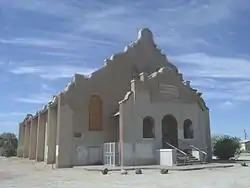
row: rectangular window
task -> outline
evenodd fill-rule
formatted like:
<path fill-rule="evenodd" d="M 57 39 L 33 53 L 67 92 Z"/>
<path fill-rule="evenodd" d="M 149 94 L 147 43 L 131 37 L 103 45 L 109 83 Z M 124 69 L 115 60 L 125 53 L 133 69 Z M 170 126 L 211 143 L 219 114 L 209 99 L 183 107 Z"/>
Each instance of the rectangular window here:
<path fill-rule="evenodd" d="M 103 115 L 102 110 L 102 101 L 100 97 L 95 95 L 94 95 L 90 98 L 89 111 L 89 130 L 92 131 L 101 131 L 103 129 L 102 124 Z"/>

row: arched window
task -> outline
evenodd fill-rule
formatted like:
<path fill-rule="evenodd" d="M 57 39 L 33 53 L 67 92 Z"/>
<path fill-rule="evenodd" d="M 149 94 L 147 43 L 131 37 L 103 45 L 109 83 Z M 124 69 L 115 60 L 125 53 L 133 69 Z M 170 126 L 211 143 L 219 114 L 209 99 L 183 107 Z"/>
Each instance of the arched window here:
<path fill-rule="evenodd" d="M 184 132 L 184 139 L 192 139 L 194 138 L 193 125 L 191 120 L 190 119 L 186 119 L 183 124 Z"/>
<path fill-rule="evenodd" d="M 154 119 L 151 117 L 145 117 L 143 120 L 143 138 L 152 138 L 156 137 L 154 135 Z"/>
<path fill-rule="evenodd" d="M 96 95 L 92 95 L 89 102 L 89 130 L 92 131 L 99 131 L 103 129 L 102 125 L 103 113 L 102 105 L 102 101 L 100 97 Z"/>

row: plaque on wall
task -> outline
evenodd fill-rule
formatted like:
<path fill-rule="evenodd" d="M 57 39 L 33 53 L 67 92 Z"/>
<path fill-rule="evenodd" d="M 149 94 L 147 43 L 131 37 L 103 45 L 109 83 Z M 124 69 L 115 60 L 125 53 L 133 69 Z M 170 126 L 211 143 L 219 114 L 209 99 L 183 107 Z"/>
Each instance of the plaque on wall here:
<path fill-rule="evenodd" d="M 79 131 L 78 133 L 74 133 L 74 137 L 77 138 L 81 138 L 82 136 L 82 135 Z"/>
<path fill-rule="evenodd" d="M 179 92 L 177 87 L 173 85 L 161 84 L 159 84 L 159 88 L 160 92 L 161 93 L 167 96 L 173 97 L 177 97 L 175 98 L 179 97 Z"/>

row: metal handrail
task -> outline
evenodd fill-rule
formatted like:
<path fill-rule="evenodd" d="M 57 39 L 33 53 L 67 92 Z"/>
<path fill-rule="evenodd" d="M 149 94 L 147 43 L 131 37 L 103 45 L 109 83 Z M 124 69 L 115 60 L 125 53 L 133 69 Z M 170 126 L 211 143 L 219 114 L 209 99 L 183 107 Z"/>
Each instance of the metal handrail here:
<path fill-rule="evenodd" d="M 204 151 L 199 148 L 195 147 L 195 146 L 180 139 L 177 139 L 180 141 L 187 144 L 188 145 L 192 148 L 196 150 L 197 150 L 205 155 L 203 162 L 205 162 L 208 154 L 206 154 L 208 153 Z"/>
<path fill-rule="evenodd" d="M 169 143 L 165 141 L 164 141 L 166 144 L 175 149 L 185 156 L 187 156 L 187 154 L 183 151 Z M 184 166 L 186 164 L 186 160 L 188 159 L 185 158 L 184 162 Z"/>

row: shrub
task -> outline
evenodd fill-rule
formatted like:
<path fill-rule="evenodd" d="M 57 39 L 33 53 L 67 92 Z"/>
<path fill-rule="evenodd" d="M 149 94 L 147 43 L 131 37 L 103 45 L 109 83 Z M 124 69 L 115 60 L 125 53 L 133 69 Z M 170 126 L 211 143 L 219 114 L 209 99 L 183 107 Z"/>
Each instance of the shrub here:
<path fill-rule="evenodd" d="M 0 155 L 7 157 L 16 156 L 17 152 L 17 149 L 18 141 L 15 135 L 16 134 L 10 133 L 3 133 L 1 134 L 0 135 L 0 148 L 1 152 Z"/>
<path fill-rule="evenodd" d="M 222 160 L 226 160 L 230 159 L 230 158 L 235 156 L 235 155 L 240 149 L 240 139 L 236 137 L 233 137 L 225 135 L 223 136 L 221 136 L 214 141 L 213 152 L 215 156 Z"/>
<path fill-rule="evenodd" d="M 7 157 L 9 157 L 16 156 L 17 152 L 15 147 L 11 144 L 9 143 L 5 143 L 2 147 L 2 156 Z"/>
<path fill-rule="evenodd" d="M 7 149 L 3 151 L 3 156 L 5 157 L 9 157 L 16 156 L 16 150 L 14 149 Z"/>

